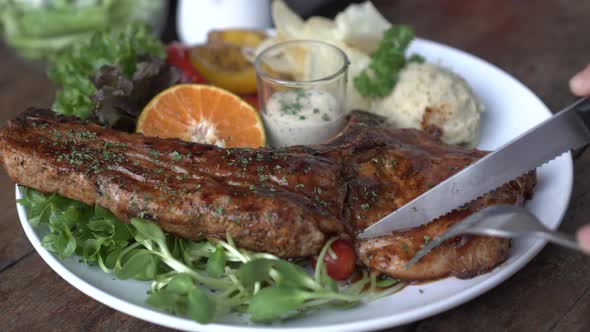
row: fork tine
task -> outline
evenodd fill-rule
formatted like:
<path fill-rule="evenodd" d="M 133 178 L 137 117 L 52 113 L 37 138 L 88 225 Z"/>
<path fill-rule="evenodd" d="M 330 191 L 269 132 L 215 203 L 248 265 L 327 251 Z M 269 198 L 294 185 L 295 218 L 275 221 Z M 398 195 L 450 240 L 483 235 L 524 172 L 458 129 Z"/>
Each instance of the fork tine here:
<path fill-rule="evenodd" d="M 428 243 L 417 252 L 414 256 L 405 266 L 406 270 L 411 267 L 432 250 L 437 247 L 445 241 L 453 237 L 464 233 L 473 225 L 477 223 L 483 219 L 486 215 L 485 210 L 489 208 L 489 207 L 481 210 L 469 216 L 463 220 L 457 223 L 452 226 L 443 234 L 438 236 L 434 239 Z"/>
<path fill-rule="evenodd" d="M 429 242 L 416 253 L 409 262 L 405 265 L 405 269 L 408 269 L 416 263 L 427 254 L 432 250 L 437 247 L 444 241 L 446 240 L 445 237 L 449 232 L 446 232 L 442 235 L 437 237 Z"/>
<path fill-rule="evenodd" d="M 405 268 L 408 269 L 435 248 L 448 239 L 461 234 L 476 234 L 488 236 L 505 237 L 511 237 L 527 235 L 531 235 L 543 238 L 550 241 L 575 250 L 582 251 L 573 237 L 559 232 L 550 230 L 538 220 L 538 218 L 524 208 L 511 205 L 493 205 L 480 210 L 452 226 L 447 231 L 430 242 L 417 252 L 411 260 L 406 264 Z"/>
<path fill-rule="evenodd" d="M 417 252 L 414 256 L 405 266 L 406 270 L 409 268 L 416 263 L 427 254 L 432 250 L 437 247 L 445 241 L 453 237 L 462 233 L 467 227 L 460 222 L 451 227 L 444 233 L 438 236 L 428 243 Z"/>

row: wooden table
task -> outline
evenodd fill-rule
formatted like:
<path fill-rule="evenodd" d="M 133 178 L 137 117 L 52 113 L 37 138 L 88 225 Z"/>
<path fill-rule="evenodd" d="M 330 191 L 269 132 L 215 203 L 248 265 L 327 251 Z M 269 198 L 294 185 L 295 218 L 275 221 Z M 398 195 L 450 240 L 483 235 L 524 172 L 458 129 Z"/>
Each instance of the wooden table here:
<path fill-rule="evenodd" d="M 484 58 L 510 73 L 526 84 L 552 109 L 557 109 L 571 101 L 567 83 L 570 76 L 590 61 L 590 16 L 590 1 L 494 1 L 490 0 L 388 1 L 383 0 L 374 2 L 391 21 L 414 25 L 419 36 L 451 45 Z M 478 298 L 457 308 L 425 320 L 389 330 L 394 331 L 498 331 L 503 330 L 526 331 L 590 331 L 590 258 L 550 245 L 529 264 L 509 280 Z M 49 268 L 35 252 L 20 227 L 14 205 L 14 186 L 3 172 L 0 177 L 0 330 L 162 330 L 162 328 L 115 311 L 93 300 L 68 284 Z M 6 48 L 0 48 L 0 120 L 2 124 L 30 105 L 48 107 L 53 99 L 54 89 L 41 71 L 18 60 Z M 590 152 L 586 152 L 575 163 L 575 185 L 571 203 L 562 226 L 563 231 L 572 233 L 581 225 L 590 221 L 590 196 Z"/>

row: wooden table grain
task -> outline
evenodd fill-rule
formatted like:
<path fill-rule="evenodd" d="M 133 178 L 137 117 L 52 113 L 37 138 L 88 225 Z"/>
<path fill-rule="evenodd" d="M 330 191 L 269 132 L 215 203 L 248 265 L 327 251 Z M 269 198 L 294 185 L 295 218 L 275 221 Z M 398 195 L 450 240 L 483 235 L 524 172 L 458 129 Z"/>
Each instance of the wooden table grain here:
<path fill-rule="evenodd" d="M 470 0 L 406 1 L 374 0 L 375 4 L 391 21 L 413 25 L 419 36 L 457 47 L 485 59 L 512 74 L 534 91 L 552 109 L 557 109 L 572 100 L 567 84 L 569 77 L 590 61 L 590 2 L 569 0 L 521 1 Z M 590 258 L 550 245 L 513 277 L 487 293 L 457 308 L 424 320 L 388 330 L 397 332 L 420 331 L 590 331 Z M 113 310 L 91 299 L 68 284 L 49 268 L 35 252 L 23 233 L 16 215 L 13 185 L 3 172 L 0 177 L 0 330 L 81 330 L 137 330 L 148 331 L 165 329 Z M 7 48 L 0 47 L 0 120 L 1 124 L 29 106 L 49 107 L 54 95 L 54 88 L 39 68 L 17 59 Z M 573 233 L 580 225 L 590 222 L 590 182 L 590 152 L 586 152 L 575 161 L 575 184 L 570 206 L 561 227 L 566 232 Z"/>

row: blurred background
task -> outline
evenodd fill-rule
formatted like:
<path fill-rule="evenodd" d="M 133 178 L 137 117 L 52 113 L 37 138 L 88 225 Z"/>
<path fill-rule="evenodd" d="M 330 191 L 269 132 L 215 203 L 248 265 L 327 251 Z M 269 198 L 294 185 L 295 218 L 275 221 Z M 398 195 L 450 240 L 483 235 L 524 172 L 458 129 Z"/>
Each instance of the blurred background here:
<path fill-rule="evenodd" d="M 247 28 L 269 28 L 272 24 L 270 16 L 270 0 L 136 0 L 1 0 L 0 5 L 0 24 L 3 40 L 21 56 L 31 59 L 40 59 L 45 58 L 71 44 L 90 37 L 93 31 L 109 28 L 124 28 L 130 21 L 141 21 L 150 24 L 165 42 L 179 40 L 190 43 L 197 43 L 205 41 L 207 31 L 213 28 L 240 27 Z M 331 17 L 351 3 L 361 1 L 317 0 L 286 0 L 287 4 L 304 18 L 314 15 Z"/>

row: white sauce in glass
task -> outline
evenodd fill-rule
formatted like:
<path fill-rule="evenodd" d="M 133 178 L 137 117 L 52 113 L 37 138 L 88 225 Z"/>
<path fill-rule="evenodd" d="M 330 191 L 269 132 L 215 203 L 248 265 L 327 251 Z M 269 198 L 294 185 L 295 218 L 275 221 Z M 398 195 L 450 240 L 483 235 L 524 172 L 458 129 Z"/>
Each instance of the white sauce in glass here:
<path fill-rule="evenodd" d="M 303 144 L 316 144 L 325 142 L 339 133 L 344 125 L 345 117 L 340 104 L 330 93 L 315 89 L 293 89 L 285 91 L 275 92 L 266 103 L 266 108 L 262 115 L 267 135 L 271 146 L 285 146 Z"/>

